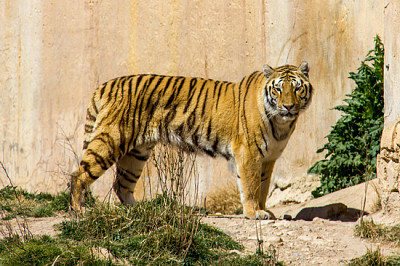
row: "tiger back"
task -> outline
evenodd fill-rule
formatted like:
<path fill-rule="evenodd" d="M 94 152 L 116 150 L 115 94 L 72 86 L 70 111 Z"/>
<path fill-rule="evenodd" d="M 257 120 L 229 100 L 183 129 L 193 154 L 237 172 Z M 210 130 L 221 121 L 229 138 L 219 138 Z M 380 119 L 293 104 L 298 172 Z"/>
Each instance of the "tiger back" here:
<path fill-rule="evenodd" d="M 262 219 L 273 218 L 272 214 L 264 209 L 274 163 L 283 151 L 295 127 L 298 115 L 309 105 L 312 94 L 312 87 L 308 79 L 308 64 L 304 62 L 298 67 L 289 65 L 273 68 L 266 65 L 262 71 L 257 71 L 245 77 L 239 82 L 218 81 L 209 79 L 145 74 L 120 77 L 105 83 L 96 90 L 87 111 L 83 149 L 83 157 L 77 170 L 72 174 L 71 185 L 71 208 L 80 211 L 87 188 L 115 163 L 118 171 L 113 187 L 121 203 L 135 205 L 134 188 L 139 179 L 145 163 L 157 142 L 168 143 L 191 152 L 203 153 L 212 157 L 221 156 L 236 163 L 238 182 L 245 217 Z"/>

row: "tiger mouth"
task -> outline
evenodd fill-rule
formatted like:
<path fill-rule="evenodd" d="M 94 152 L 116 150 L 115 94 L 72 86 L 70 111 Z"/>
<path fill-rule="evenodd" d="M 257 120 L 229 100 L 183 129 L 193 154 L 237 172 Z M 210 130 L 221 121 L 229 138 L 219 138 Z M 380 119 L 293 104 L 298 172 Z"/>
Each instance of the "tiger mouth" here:
<path fill-rule="evenodd" d="M 293 119 L 297 117 L 298 113 L 299 112 L 297 112 L 281 111 L 279 114 L 282 118 L 287 119 Z"/>

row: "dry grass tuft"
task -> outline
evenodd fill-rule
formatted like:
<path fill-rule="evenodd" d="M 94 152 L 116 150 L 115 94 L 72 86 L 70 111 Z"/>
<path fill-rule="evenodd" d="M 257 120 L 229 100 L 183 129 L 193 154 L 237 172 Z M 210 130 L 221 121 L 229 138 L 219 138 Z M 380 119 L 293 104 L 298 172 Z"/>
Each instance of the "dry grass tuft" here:
<path fill-rule="evenodd" d="M 213 213 L 230 214 L 236 214 L 241 213 L 242 207 L 240 198 L 240 194 L 237 185 L 232 182 L 223 187 L 210 193 L 207 197 L 206 202 L 206 206 L 207 210 Z"/>

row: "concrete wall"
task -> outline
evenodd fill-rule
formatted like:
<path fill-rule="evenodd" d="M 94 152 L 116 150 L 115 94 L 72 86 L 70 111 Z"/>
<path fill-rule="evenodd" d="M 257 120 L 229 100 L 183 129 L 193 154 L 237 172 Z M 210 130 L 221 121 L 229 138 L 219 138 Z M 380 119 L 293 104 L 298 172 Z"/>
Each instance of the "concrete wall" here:
<path fill-rule="evenodd" d="M 245 75 L 255 70 L 261 70 L 264 63 L 274 66 L 288 63 L 297 65 L 306 59 L 311 67 L 310 76 L 315 89 L 312 105 L 299 120 L 297 128 L 282 157 L 277 163 L 274 175 L 278 183 L 288 183 L 306 177 L 306 170 L 317 160 L 322 157 L 314 152 L 326 142 L 324 138 L 340 114 L 329 109 L 341 103 L 344 96 L 355 86 L 348 78 L 348 73 L 357 69 L 359 63 L 373 46 L 374 34 L 384 35 L 384 1 L 341 1 L 337 0 L 317 1 L 276 1 L 272 0 L 256 1 L 156 1 L 100 0 L 65 1 L 37 0 L 27 1 L 1 0 L 0 19 L 0 89 L 0 128 L 1 152 L 0 157 L 14 183 L 31 191 L 43 191 L 54 192 L 64 189 L 68 180 L 67 175 L 77 166 L 74 151 L 80 156 L 86 107 L 96 86 L 116 76 L 135 73 L 153 73 L 198 76 L 217 79 L 238 81 Z M 233 166 L 222 159 L 199 158 L 201 181 L 200 188 L 204 192 L 217 185 L 223 185 L 232 175 Z M 106 193 L 111 187 L 110 177 L 98 179 L 93 188 L 97 194 Z M 0 173 L 0 187 L 8 184 L 5 174 Z"/>

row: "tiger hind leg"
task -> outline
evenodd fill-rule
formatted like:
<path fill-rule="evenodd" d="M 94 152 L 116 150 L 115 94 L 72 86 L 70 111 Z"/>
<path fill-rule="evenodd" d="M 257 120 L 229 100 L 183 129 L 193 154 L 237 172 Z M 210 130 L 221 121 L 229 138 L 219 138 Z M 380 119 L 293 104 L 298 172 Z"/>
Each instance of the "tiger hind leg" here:
<path fill-rule="evenodd" d="M 84 153 L 82 160 L 81 160 L 79 168 L 71 174 L 70 193 L 70 209 L 81 213 L 87 191 L 90 185 L 95 181 L 108 169 L 115 163 L 119 151 L 114 149 L 118 146 L 111 136 L 107 134 L 100 134 L 89 143 L 87 148 Z"/>
<path fill-rule="evenodd" d="M 135 148 L 131 150 L 125 155 L 117 162 L 117 176 L 113 186 L 113 188 L 121 203 L 128 205 L 135 205 L 134 193 L 135 187 L 139 179 L 144 166 L 151 153 L 152 147 L 147 148 Z"/>

